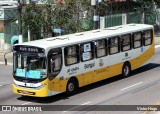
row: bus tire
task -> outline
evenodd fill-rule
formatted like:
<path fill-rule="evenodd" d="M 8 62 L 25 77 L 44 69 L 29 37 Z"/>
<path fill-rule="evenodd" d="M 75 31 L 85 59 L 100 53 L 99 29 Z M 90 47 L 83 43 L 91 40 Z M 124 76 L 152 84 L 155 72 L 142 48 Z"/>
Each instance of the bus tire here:
<path fill-rule="evenodd" d="M 74 79 L 70 79 L 67 84 L 66 92 L 68 96 L 73 95 L 76 91 L 78 87 L 78 84 L 76 80 Z"/>
<path fill-rule="evenodd" d="M 124 63 L 124 64 L 122 68 L 122 74 L 123 78 L 130 76 L 131 71 L 131 67 L 129 62 L 128 62 Z"/>

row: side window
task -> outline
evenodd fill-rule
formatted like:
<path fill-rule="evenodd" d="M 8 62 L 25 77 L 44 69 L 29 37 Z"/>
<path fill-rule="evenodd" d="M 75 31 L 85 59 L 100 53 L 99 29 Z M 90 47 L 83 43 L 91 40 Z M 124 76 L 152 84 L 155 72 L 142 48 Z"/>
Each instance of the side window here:
<path fill-rule="evenodd" d="M 120 45 L 119 41 L 119 37 L 112 37 L 114 38 L 109 38 L 109 52 L 111 55 L 114 54 L 118 53 L 120 51 L 119 47 L 120 48 L 119 44 Z"/>
<path fill-rule="evenodd" d="M 121 36 L 121 51 L 127 51 L 131 49 L 131 36 L 132 35 L 129 34 Z"/>
<path fill-rule="evenodd" d="M 153 35 L 152 34 L 152 30 L 148 30 L 143 32 L 144 42 L 144 46 L 151 45 L 152 41 L 153 36 L 152 38 Z"/>
<path fill-rule="evenodd" d="M 78 63 L 79 61 L 79 46 L 77 45 L 73 45 L 75 46 L 66 47 L 65 50 L 65 62 L 66 66 Z"/>
<path fill-rule="evenodd" d="M 82 56 L 81 60 L 82 58 L 82 62 L 94 59 L 94 47 L 93 42 L 88 42 L 90 43 L 81 44 L 81 58 Z"/>
<path fill-rule="evenodd" d="M 138 48 L 142 46 L 142 33 L 140 32 L 136 32 L 138 33 L 133 33 L 133 48 Z"/>
<path fill-rule="evenodd" d="M 56 48 L 58 49 L 53 49 L 49 51 L 48 56 L 48 67 L 49 79 L 53 79 L 54 77 L 58 75 L 61 70 L 62 66 L 62 49 L 60 48 Z"/>
<path fill-rule="evenodd" d="M 97 58 L 102 57 L 107 55 L 107 50 L 106 52 L 107 48 L 105 47 L 107 47 L 106 43 L 107 45 L 106 40 L 98 40 L 100 41 L 96 41 L 96 56 Z"/>

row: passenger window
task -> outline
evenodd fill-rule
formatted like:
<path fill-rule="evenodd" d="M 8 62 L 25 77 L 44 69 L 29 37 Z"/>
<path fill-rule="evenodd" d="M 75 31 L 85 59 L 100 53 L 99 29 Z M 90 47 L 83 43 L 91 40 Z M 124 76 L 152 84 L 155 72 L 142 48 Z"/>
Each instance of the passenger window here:
<path fill-rule="evenodd" d="M 138 33 L 134 33 L 133 36 L 133 48 L 138 48 L 142 46 L 142 33 L 140 32 L 136 32 Z"/>
<path fill-rule="evenodd" d="M 107 50 L 106 45 L 106 40 L 98 40 L 100 41 L 96 41 L 96 56 L 97 58 L 102 57 L 107 55 L 107 51 L 105 50 Z"/>
<path fill-rule="evenodd" d="M 120 51 L 119 46 L 119 37 L 112 37 L 114 38 L 110 38 L 109 41 L 109 52 L 111 55 L 114 54 L 118 53 Z"/>
<path fill-rule="evenodd" d="M 86 43 L 81 45 L 81 51 L 82 57 L 82 61 L 86 61 L 94 59 L 94 47 L 93 42 L 89 42 L 91 43 Z"/>
<path fill-rule="evenodd" d="M 121 51 L 127 51 L 131 49 L 131 35 L 129 34 L 127 35 L 125 35 L 121 36 Z"/>
<path fill-rule="evenodd" d="M 144 38 L 144 46 L 151 45 L 152 41 L 152 30 L 148 30 L 143 32 Z"/>
<path fill-rule="evenodd" d="M 54 77 L 58 75 L 61 70 L 62 66 L 62 52 L 61 48 L 56 48 L 58 49 L 53 49 L 49 51 L 48 56 L 48 69 L 49 79 L 53 79 Z"/>
<path fill-rule="evenodd" d="M 65 62 L 66 66 L 78 63 L 79 61 L 79 46 L 77 45 L 73 45 L 75 46 L 66 47 L 65 50 Z"/>

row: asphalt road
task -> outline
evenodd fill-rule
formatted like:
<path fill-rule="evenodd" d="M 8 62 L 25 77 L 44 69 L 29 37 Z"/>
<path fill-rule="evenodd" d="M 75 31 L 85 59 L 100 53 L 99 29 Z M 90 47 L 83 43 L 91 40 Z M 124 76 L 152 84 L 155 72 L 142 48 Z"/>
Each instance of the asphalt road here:
<path fill-rule="evenodd" d="M 122 79 L 121 76 L 119 76 L 109 79 L 96 83 L 89 85 L 79 89 L 77 94 L 72 96 L 68 97 L 64 93 L 50 97 L 46 98 L 23 97 L 19 95 L 16 95 L 12 93 L 11 78 L 12 66 L 8 66 L 0 65 L 0 105 L 18 105 L 22 106 L 29 105 L 74 105 L 70 107 L 66 107 L 66 109 L 62 111 L 46 112 L 31 112 L 34 114 L 44 114 L 48 113 L 51 114 L 55 113 L 68 114 L 72 113 L 75 114 L 91 114 L 95 113 L 110 114 L 142 114 L 147 113 L 149 112 L 141 111 L 104 111 L 97 112 L 96 110 L 100 110 L 99 109 L 98 105 L 149 105 L 155 105 L 160 102 L 160 48 L 156 48 L 156 53 L 152 58 L 152 59 L 145 64 L 145 65 L 138 69 L 132 72 L 131 76 L 127 78 Z M 89 107 L 89 110 L 94 110 L 94 112 L 92 111 L 70 111 L 73 110 L 83 110 L 84 108 L 88 109 L 83 105 L 94 105 L 93 107 Z M 22 112 L 13 112 L 17 114 Z M 55 107 L 51 107 L 49 108 L 53 108 Z"/>

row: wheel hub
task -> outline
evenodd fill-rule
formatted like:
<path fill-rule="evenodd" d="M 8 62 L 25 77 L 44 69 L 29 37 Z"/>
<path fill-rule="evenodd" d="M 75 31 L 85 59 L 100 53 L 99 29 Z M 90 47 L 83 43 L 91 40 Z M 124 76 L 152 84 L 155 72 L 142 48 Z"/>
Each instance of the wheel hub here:
<path fill-rule="evenodd" d="M 74 84 L 72 83 L 71 82 L 68 86 L 68 90 L 71 91 L 75 90 L 74 89 Z"/>
<path fill-rule="evenodd" d="M 129 69 L 126 65 L 124 69 L 124 74 L 127 76 L 129 72 Z"/>

